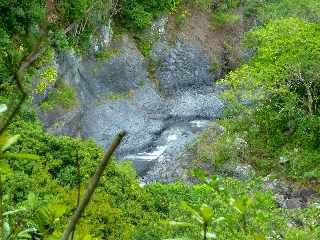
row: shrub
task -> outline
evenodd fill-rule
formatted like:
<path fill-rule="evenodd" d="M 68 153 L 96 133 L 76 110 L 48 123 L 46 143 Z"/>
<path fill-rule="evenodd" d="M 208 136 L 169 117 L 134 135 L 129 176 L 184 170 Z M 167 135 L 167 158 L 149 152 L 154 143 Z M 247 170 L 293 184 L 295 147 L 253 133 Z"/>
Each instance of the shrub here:
<path fill-rule="evenodd" d="M 161 1 L 153 0 L 124 0 L 122 3 L 121 18 L 127 28 L 130 29 L 132 28 L 137 31 L 141 30 L 151 25 L 153 19 L 163 13 L 175 11 L 182 1 L 180 0 L 165 0 Z"/>
<path fill-rule="evenodd" d="M 65 110 L 69 110 L 76 105 L 77 101 L 75 90 L 73 87 L 67 86 L 63 84 L 56 88 L 50 91 L 47 98 L 39 104 L 42 111 L 51 111 L 57 108 L 57 107 L 61 107 Z"/>
<path fill-rule="evenodd" d="M 240 20 L 240 16 L 229 12 L 218 11 L 213 13 L 211 19 L 213 26 L 220 28 L 219 27 L 231 26 L 239 22 Z"/>

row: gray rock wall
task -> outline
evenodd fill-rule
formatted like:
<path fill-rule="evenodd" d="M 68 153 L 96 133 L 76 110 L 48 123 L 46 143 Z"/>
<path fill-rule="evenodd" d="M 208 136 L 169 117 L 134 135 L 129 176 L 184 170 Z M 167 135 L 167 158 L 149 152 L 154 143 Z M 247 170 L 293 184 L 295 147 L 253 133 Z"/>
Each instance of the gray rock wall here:
<path fill-rule="evenodd" d="M 80 134 L 85 138 L 92 138 L 98 143 L 105 148 L 109 145 L 113 138 L 120 129 L 128 131 L 128 136 L 117 152 L 119 158 L 156 148 L 156 144 L 164 132 L 173 125 L 196 120 L 208 120 L 218 118 L 223 107 L 223 103 L 217 96 L 214 85 L 215 73 L 210 72 L 210 57 L 198 44 L 177 38 L 174 44 L 168 42 L 165 36 L 160 37 L 151 50 L 150 59 L 144 58 L 137 48 L 135 43 L 130 36 L 124 35 L 119 39 L 112 42 L 109 49 L 109 56 L 105 59 L 98 59 L 91 56 L 79 58 L 72 52 L 68 52 L 59 56 L 58 63 L 59 74 L 66 84 L 73 86 L 76 90 L 79 103 L 71 112 L 59 116 L 54 120 L 60 122 L 59 127 L 47 126 L 51 132 L 64 135 L 76 135 Z M 155 64 L 155 75 L 150 77 L 149 64 Z M 177 149 L 174 145 L 167 149 Z M 160 82 L 160 89 L 155 80 Z M 185 144 L 191 141 L 184 139 Z M 190 139 L 195 137 L 190 134 Z M 182 145 L 177 143 L 180 149 Z M 161 29 L 165 28 L 162 23 Z M 192 130 L 186 129 L 187 133 Z"/>
<path fill-rule="evenodd" d="M 189 43 L 181 40 L 177 40 L 174 47 L 172 47 L 165 41 L 160 41 L 156 43 L 151 53 L 151 59 L 157 63 L 157 68 L 156 73 L 159 80 L 161 88 L 165 94 L 174 94 L 178 90 L 183 90 L 191 88 L 196 88 L 206 86 L 212 87 L 214 76 L 210 71 L 210 65 L 211 63 L 209 57 L 200 49 L 193 46 Z"/>

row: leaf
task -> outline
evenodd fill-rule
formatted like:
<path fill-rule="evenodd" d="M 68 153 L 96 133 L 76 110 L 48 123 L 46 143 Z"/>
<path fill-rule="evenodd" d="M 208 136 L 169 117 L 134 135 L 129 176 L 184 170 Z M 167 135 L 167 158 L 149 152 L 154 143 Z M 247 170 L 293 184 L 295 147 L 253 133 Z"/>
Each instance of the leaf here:
<path fill-rule="evenodd" d="M 29 228 L 27 229 L 26 229 L 17 234 L 18 237 L 20 238 L 27 239 L 25 238 L 29 239 L 32 239 L 32 237 L 31 233 L 36 233 L 37 231 L 37 229 L 33 228 Z"/>
<path fill-rule="evenodd" d="M 218 223 L 225 220 L 225 218 L 224 217 L 220 217 L 218 218 L 213 221 L 214 223 Z"/>
<path fill-rule="evenodd" d="M 86 234 L 82 239 L 83 240 L 92 240 L 93 239 L 90 234 Z"/>
<path fill-rule="evenodd" d="M 0 160 L 0 173 L 7 174 L 11 172 L 11 170 L 10 165 L 3 160 Z"/>
<path fill-rule="evenodd" d="M 267 238 L 265 236 L 261 235 L 255 235 L 254 238 L 254 240 L 264 240 Z"/>
<path fill-rule="evenodd" d="M 248 197 L 245 197 L 241 199 L 235 199 L 237 200 L 231 199 L 230 198 L 230 203 L 235 209 L 241 213 L 243 213 L 247 210 L 252 207 L 254 203 L 253 199 Z"/>
<path fill-rule="evenodd" d="M 2 133 L 4 134 L 0 135 L 0 148 L 1 150 L 3 146 L 7 144 L 8 140 L 8 138 L 9 138 L 7 133 Z"/>
<path fill-rule="evenodd" d="M 204 221 L 204 222 L 208 223 L 212 221 L 214 214 L 213 209 L 208 206 L 209 205 L 203 204 L 200 209 L 200 214 Z"/>
<path fill-rule="evenodd" d="M 207 238 L 212 239 L 216 239 L 216 237 L 217 237 L 215 233 L 211 232 L 212 233 L 208 232 L 207 234 Z"/>
<path fill-rule="evenodd" d="M 6 151 L 8 149 L 14 144 L 17 142 L 20 136 L 18 135 L 14 135 L 14 136 L 7 138 L 7 139 L 4 143 L 1 149 L 2 152 Z"/>
<path fill-rule="evenodd" d="M 6 216 L 13 215 L 20 212 L 25 211 L 27 210 L 24 208 L 20 208 L 22 209 L 18 209 L 9 211 L 3 213 L 3 216 Z"/>
<path fill-rule="evenodd" d="M 181 207 L 187 211 L 191 213 L 192 213 L 193 217 L 197 218 L 195 219 L 200 218 L 201 220 L 201 217 L 198 212 L 187 204 L 186 202 L 182 201 L 181 203 Z"/>
<path fill-rule="evenodd" d="M 40 158 L 40 156 L 33 154 L 17 153 L 7 153 L 6 156 L 11 157 L 17 158 L 20 159 L 35 160 L 39 160 Z"/>
<path fill-rule="evenodd" d="M 165 223 L 172 226 L 183 227 L 188 227 L 193 226 L 192 224 L 185 222 L 170 221 L 169 221 Z"/>
<path fill-rule="evenodd" d="M 3 113 L 7 111 L 7 105 L 5 104 L 0 104 L 0 113 Z"/>
<path fill-rule="evenodd" d="M 26 203 L 27 201 L 27 206 L 31 208 L 31 209 L 35 209 L 36 205 L 38 201 L 37 197 L 36 197 L 35 193 L 32 192 L 28 194 L 27 200 Z"/>
<path fill-rule="evenodd" d="M 6 239 L 10 236 L 11 230 L 11 228 L 8 222 L 4 222 L 3 225 L 3 235 L 4 239 Z"/>
<path fill-rule="evenodd" d="M 195 220 L 201 224 L 205 223 L 204 222 L 204 220 L 202 216 L 200 215 L 199 214 L 199 213 L 195 211 L 192 216 Z"/>
<path fill-rule="evenodd" d="M 38 221 L 40 226 L 43 226 L 51 223 L 50 220 L 49 210 L 46 208 L 42 208 L 38 210 Z"/>

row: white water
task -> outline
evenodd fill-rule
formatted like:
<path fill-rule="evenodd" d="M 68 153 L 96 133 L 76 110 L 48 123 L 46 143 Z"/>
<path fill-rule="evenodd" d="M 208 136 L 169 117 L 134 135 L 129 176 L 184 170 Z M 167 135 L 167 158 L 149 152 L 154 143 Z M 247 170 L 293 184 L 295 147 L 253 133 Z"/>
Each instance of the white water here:
<path fill-rule="evenodd" d="M 170 173 L 171 171 L 175 171 L 177 164 L 175 164 L 176 157 L 183 151 L 187 144 L 189 144 L 193 142 L 196 136 L 198 136 L 208 125 L 210 121 L 204 120 L 194 120 L 196 121 L 176 123 L 169 128 L 164 131 L 154 143 L 155 147 L 150 151 L 145 151 L 134 154 L 127 155 L 122 159 L 132 160 L 137 170 L 137 172 L 143 179 L 148 179 L 148 183 L 150 178 L 153 179 L 157 175 L 161 175 L 164 173 Z M 140 182 L 145 182 L 144 180 Z"/>
<path fill-rule="evenodd" d="M 167 148 L 167 146 L 157 146 L 155 150 L 151 152 L 146 152 L 138 153 L 134 155 L 129 155 L 123 158 L 135 161 L 133 160 L 139 160 L 152 161 L 156 160 L 164 153 Z"/>

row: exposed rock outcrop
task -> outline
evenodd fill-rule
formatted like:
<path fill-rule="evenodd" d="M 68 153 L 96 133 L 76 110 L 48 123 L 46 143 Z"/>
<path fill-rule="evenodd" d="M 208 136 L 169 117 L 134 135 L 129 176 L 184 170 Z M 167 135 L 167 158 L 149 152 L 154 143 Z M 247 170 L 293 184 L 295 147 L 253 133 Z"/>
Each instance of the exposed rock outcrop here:
<path fill-rule="evenodd" d="M 150 58 L 146 58 L 141 54 L 132 38 L 126 34 L 119 36 L 111 42 L 112 29 L 104 27 L 100 35 L 105 40 L 98 42 L 92 41 L 98 50 L 105 51 L 103 59 L 89 56 L 79 58 L 72 52 L 61 54 L 58 59 L 59 76 L 67 84 L 75 88 L 79 104 L 69 112 L 61 115 L 57 115 L 56 119 L 51 119 L 48 114 L 42 113 L 41 116 L 47 128 L 53 133 L 65 135 L 76 135 L 80 133 L 85 138 L 91 138 L 104 147 L 109 145 L 114 135 L 121 129 L 128 131 L 128 136 L 117 152 L 119 158 L 142 152 L 151 152 L 155 150 L 157 145 L 168 131 L 176 131 L 177 135 L 185 133 L 180 141 L 172 142 L 170 146 L 164 153 L 171 157 L 166 159 L 166 166 L 178 156 L 186 144 L 190 143 L 200 133 L 192 130 L 190 123 L 194 120 L 212 120 L 219 117 L 223 106 L 214 85 L 214 80 L 221 76 L 221 69 L 212 69 L 212 60 L 224 61 L 224 38 L 228 43 L 234 32 L 229 30 L 225 34 L 220 30 L 216 31 L 204 23 L 209 24 L 207 17 L 197 12 L 193 12 L 187 25 L 188 29 L 177 32 L 173 29 L 174 21 L 171 17 L 161 17 L 146 34 L 153 37 L 154 44 L 150 52 Z M 139 173 L 146 171 L 150 166 L 150 159 L 142 160 L 135 159 Z M 197 18 L 201 18 L 204 24 L 197 24 Z M 215 45 L 205 46 L 210 43 L 210 37 Z M 239 44 L 238 37 L 233 44 Z M 102 47 L 105 43 L 109 48 Z M 154 71 L 149 70 L 151 65 Z M 54 121 L 60 124 L 53 125 Z M 207 31 L 207 36 L 202 35 Z M 233 47 L 238 50 L 238 45 Z"/>

